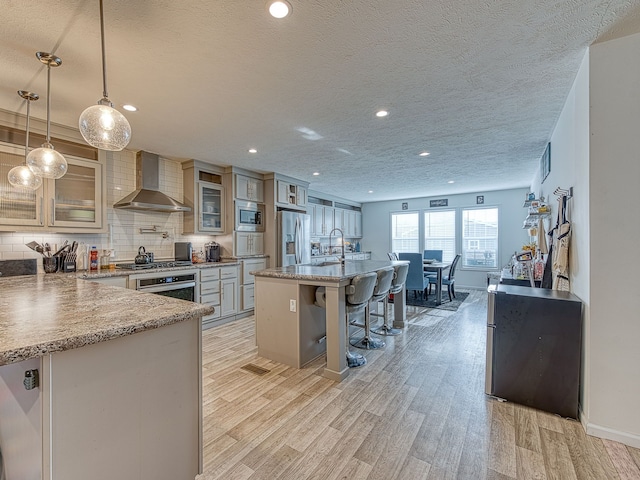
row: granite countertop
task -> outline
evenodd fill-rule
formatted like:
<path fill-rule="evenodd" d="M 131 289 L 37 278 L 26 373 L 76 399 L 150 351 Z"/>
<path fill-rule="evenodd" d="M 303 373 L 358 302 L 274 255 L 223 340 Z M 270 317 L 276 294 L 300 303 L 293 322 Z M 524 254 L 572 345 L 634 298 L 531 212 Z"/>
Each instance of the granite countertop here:
<path fill-rule="evenodd" d="M 214 309 L 209 306 L 175 299 L 163 296 L 88 282 L 69 274 L 40 274 L 0 279 L 0 365 L 3 365 L 100 342 L 188 320 L 210 314 Z"/>
<path fill-rule="evenodd" d="M 138 274 L 144 274 L 158 272 L 170 272 L 182 270 L 204 269 L 218 267 L 239 265 L 241 263 L 237 261 L 226 261 L 222 262 L 195 263 L 191 265 L 162 268 L 136 269 L 127 269 L 117 268 L 113 270 L 107 270 L 105 269 L 93 272 L 89 271 L 84 271 L 74 272 L 72 275 L 78 278 L 88 279 L 89 280 L 93 278 L 103 278 L 123 276 L 128 276 Z M 60 275 L 56 273 L 50 275 Z"/>
<path fill-rule="evenodd" d="M 381 269 L 385 267 L 410 263 L 407 261 L 400 261 L 346 260 L 344 268 L 340 264 L 330 265 L 292 265 L 285 267 L 279 267 L 249 272 L 256 277 L 267 277 L 285 279 L 303 280 L 324 281 L 340 281 L 352 278 L 359 274 L 373 272 Z"/>
<path fill-rule="evenodd" d="M 311 256 L 312 259 L 316 258 L 333 257 L 338 257 L 342 254 L 340 253 L 335 253 L 331 254 L 327 253 L 326 254 L 322 254 L 312 255 Z M 363 251 L 357 252 L 353 251 L 351 252 L 345 252 L 345 256 L 346 255 L 371 254 L 373 252 L 369 251 Z"/>

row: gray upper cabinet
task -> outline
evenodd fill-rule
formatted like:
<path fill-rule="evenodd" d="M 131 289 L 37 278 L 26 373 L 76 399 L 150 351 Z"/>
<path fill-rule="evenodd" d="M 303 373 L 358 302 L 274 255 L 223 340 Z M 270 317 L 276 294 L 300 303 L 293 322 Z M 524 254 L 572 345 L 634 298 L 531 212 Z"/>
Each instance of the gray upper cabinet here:
<path fill-rule="evenodd" d="M 307 205 L 307 189 L 305 186 L 291 182 L 287 180 L 277 180 L 276 203 L 277 205 L 285 208 L 305 210 Z"/>
<path fill-rule="evenodd" d="M 263 180 L 239 174 L 235 174 L 235 198 L 240 200 L 253 201 L 259 203 L 264 203 L 264 184 Z"/>
<path fill-rule="evenodd" d="M 222 184 L 223 172 L 221 168 L 192 160 L 182 163 L 183 173 L 184 202 L 192 211 L 184 213 L 183 222 L 183 233 L 206 234 L 216 234 L 225 233 L 227 214 L 226 210 L 224 188 Z"/>
<path fill-rule="evenodd" d="M 80 158 L 65 154 L 68 165 L 68 172 L 60 179 L 44 179 L 41 187 L 35 191 L 22 191 L 11 186 L 7 179 L 8 170 L 24 163 L 24 149 L 13 145 L 0 143 L 0 230 L 16 230 L 16 227 L 35 227 L 44 231 L 65 232 L 93 232 L 97 233 L 105 231 L 105 194 L 106 188 L 103 162 Z"/>

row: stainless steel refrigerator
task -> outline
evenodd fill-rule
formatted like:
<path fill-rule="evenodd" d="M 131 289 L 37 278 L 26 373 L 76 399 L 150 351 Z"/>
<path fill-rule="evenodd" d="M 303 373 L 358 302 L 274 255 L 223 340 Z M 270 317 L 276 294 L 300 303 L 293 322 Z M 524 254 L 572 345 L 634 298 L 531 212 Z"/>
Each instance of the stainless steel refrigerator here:
<path fill-rule="evenodd" d="M 278 266 L 285 266 L 299 264 L 309 264 L 311 261 L 311 240 L 310 236 L 311 228 L 311 222 L 310 215 L 290 211 L 282 210 L 278 212 Z"/>

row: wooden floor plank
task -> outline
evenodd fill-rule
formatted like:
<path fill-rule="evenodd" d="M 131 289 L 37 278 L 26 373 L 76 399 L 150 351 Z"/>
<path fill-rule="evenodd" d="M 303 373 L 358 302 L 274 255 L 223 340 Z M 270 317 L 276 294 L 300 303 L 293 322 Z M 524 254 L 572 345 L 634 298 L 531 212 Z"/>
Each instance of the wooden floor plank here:
<path fill-rule="evenodd" d="M 399 337 L 385 337 L 386 348 L 374 351 L 363 351 L 370 363 L 350 371 L 347 379 L 339 384 L 321 377 L 325 362 L 322 356 L 300 370 L 259 357 L 255 343 L 255 328 L 253 316 L 203 331 L 203 392 L 204 480 L 261 478 L 294 480 L 346 478 L 353 479 L 411 480 L 453 478 L 462 480 L 597 479 L 640 479 L 640 450 L 586 435 L 580 423 L 511 403 L 501 403 L 484 395 L 486 316 L 486 291 L 472 291 L 457 312 L 408 307 L 407 326 Z M 262 377 L 240 368 L 249 362 L 271 371 Z"/>
<path fill-rule="evenodd" d="M 399 422 L 396 422 L 389 434 L 382 438 L 376 439 L 380 444 L 384 443 L 385 447 L 381 452 L 374 464 L 369 480 L 384 480 L 397 478 L 404 464 L 409 452 L 409 448 L 412 444 L 425 415 L 408 410 L 402 416 Z"/>
<path fill-rule="evenodd" d="M 529 450 L 536 453 L 541 453 L 541 449 L 538 424 L 536 412 L 534 409 L 522 406 L 517 406 L 514 411 L 515 417 L 514 421 L 515 427 L 515 436 L 516 446 Z"/>
<path fill-rule="evenodd" d="M 490 438 L 490 444 L 488 465 L 491 470 L 513 478 L 517 476 L 516 469 L 516 452 L 514 416 L 513 411 L 514 407 L 512 403 L 495 401 L 492 410 L 492 420 Z"/>
<path fill-rule="evenodd" d="M 272 454 L 268 456 L 267 460 L 263 463 L 261 465 L 250 478 L 250 480 L 270 480 L 274 478 L 278 478 L 289 466 L 302 456 L 301 453 L 287 445 L 283 445 Z"/>
<path fill-rule="evenodd" d="M 629 454 L 634 461 L 637 467 L 640 468 L 640 449 L 627 446 L 627 451 L 628 449 Z"/>
<path fill-rule="evenodd" d="M 351 458 L 342 470 L 338 474 L 336 478 L 352 480 L 365 480 L 369 478 L 373 468 L 372 466 L 366 463 L 362 462 L 356 458 Z"/>
<path fill-rule="evenodd" d="M 516 469 L 517 473 L 516 478 L 521 479 L 542 480 L 546 480 L 545 465 L 542 453 L 538 452 L 518 446 L 516 446 Z"/>
<path fill-rule="evenodd" d="M 544 457 L 546 477 L 550 480 L 578 480 L 563 433 L 558 432 L 544 428 L 540 428 L 540 436 L 542 449 Z"/>
<path fill-rule="evenodd" d="M 581 480 L 597 480 L 605 478 L 609 480 L 617 480 L 619 477 L 600 439 L 596 441 L 603 447 L 597 450 L 593 448 L 593 444 L 589 442 L 582 426 L 578 421 L 564 421 L 563 426 L 564 437 L 577 477 Z"/>
<path fill-rule="evenodd" d="M 405 461 L 395 478 L 399 480 L 401 479 L 426 480 L 429 474 L 430 468 L 429 464 L 410 455 L 405 460 Z"/>
<path fill-rule="evenodd" d="M 640 479 L 640 470 L 630 454 L 626 446 L 614 441 L 604 439 L 603 443 L 609 456 L 616 467 L 620 480 L 635 480 Z"/>

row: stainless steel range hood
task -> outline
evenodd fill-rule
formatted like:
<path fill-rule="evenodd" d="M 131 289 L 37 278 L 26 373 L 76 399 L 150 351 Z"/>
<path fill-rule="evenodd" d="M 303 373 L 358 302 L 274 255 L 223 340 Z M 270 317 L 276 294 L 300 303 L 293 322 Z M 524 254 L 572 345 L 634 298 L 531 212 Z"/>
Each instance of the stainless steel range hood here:
<path fill-rule="evenodd" d="M 144 151 L 138 151 L 136 155 L 136 190 L 114 204 L 114 208 L 134 210 L 165 212 L 184 212 L 191 211 L 190 207 L 186 206 L 165 194 L 159 191 L 159 156 L 155 154 Z"/>

